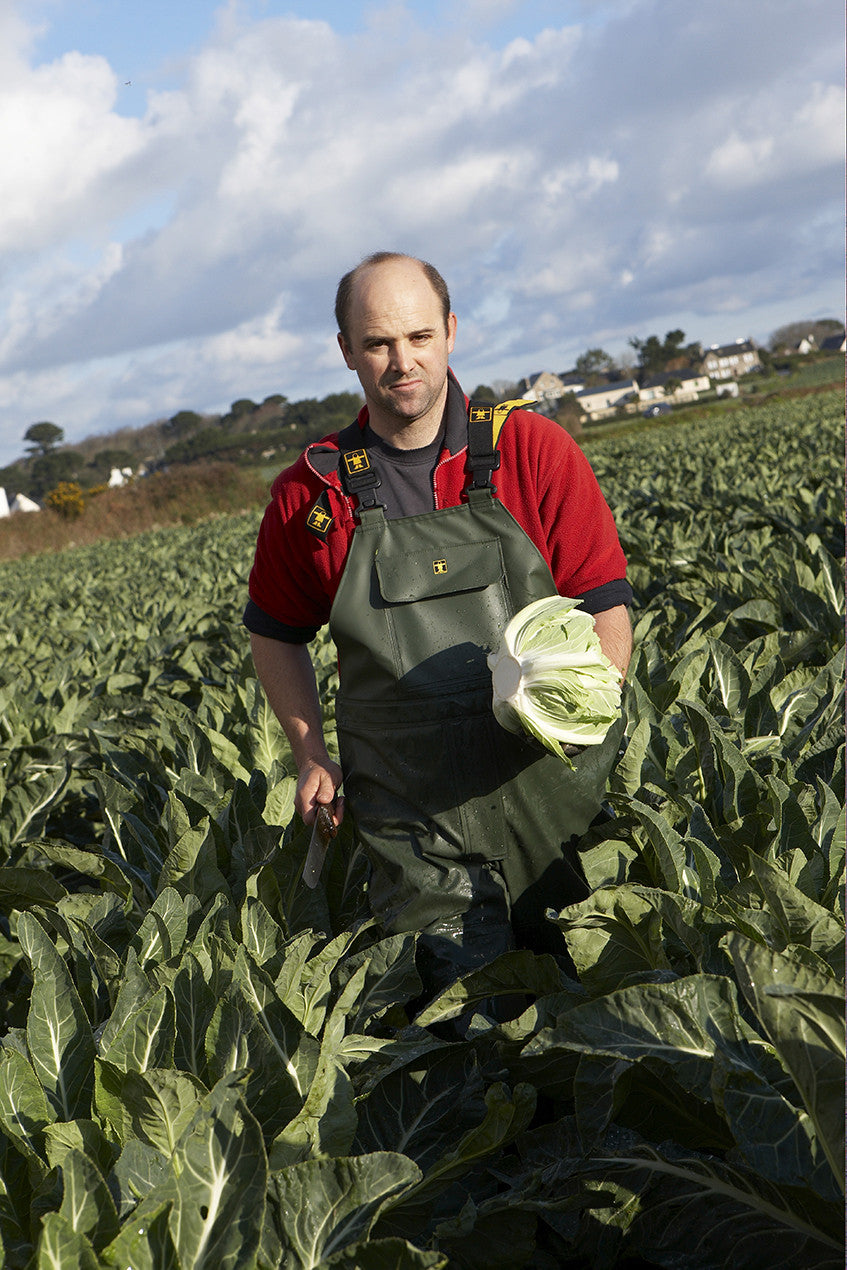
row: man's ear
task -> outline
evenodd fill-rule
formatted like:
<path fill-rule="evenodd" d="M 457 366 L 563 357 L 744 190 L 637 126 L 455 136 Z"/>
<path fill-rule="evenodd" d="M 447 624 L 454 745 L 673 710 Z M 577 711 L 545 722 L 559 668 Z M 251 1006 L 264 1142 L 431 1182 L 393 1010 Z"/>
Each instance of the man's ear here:
<path fill-rule="evenodd" d="M 337 336 L 338 344 L 346 364 L 349 369 L 354 370 L 355 368 L 351 360 L 352 354 L 342 334 L 339 332 Z"/>

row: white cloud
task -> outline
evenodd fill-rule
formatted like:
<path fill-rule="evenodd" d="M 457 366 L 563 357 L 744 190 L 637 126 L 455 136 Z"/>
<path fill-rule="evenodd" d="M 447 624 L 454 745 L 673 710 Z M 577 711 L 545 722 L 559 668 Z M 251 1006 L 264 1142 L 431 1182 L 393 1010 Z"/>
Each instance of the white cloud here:
<path fill-rule="evenodd" d="M 384 246 L 416 252 L 438 263 L 451 285 L 461 319 L 458 359 L 489 377 L 507 376 L 518 362 L 536 370 L 539 351 L 559 347 L 558 369 L 602 332 L 645 333 L 695 320 L 691 338 L 722 339 L 711 323 L 749 298 L 759 315 L 793 295 L 840 295 L 843 71 L 829 0 L 690 3 L 650 0 L 566 7 L 591 19 L 526 31 L 499 48 L 471 29 L 474 0 L 465 0 L 455 24 L 420 25 L 405 7 L 377 3 L 363 32 L 343 37 L 322 21 L 287 18 L 249 21 L 235 5 L 223 9 L 215 36 L 188 56 L 176 87 L 150 93 L 141 119 L 118 113 L 120 83 L 105 59 L 74 50 L 48 65 L 35 66 L 22 4 L 0 12 L 0 129 L 13 140 L 0 151 L 0 260 L 6 276 L 0 287 L 0 463 L 19 452 L 21 399 L 32 414 L 84 432 L 273 391 L 315 396 L 351 384 L 335 349 L 331 316 L 335 279 L 361 255 Z M 487 19 L 517 20 L 524 6 L 503 0 Z"/>

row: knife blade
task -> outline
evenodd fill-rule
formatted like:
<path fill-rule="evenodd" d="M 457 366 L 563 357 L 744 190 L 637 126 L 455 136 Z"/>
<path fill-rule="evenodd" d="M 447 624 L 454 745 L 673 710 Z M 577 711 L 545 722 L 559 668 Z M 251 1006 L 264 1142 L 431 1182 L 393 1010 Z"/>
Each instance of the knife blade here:
<path fill-rule="evenodd" d="M 312 889 L 316 888 L 319 880 L 328 846 L 337 833 L 337 827 L 334 822 L 331 807 L 319 805 L 302 874 L 302 881 Z"/>

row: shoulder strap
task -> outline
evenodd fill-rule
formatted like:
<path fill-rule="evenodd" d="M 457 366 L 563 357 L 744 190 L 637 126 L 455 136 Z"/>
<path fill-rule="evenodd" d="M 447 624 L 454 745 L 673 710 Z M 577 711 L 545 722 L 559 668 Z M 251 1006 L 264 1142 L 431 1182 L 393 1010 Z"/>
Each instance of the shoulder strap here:
<path fill-rule="evenodd" d="M 472 489 L 495 488 L 491 481 L 492 473 L 499 469 L 501 456 L 497 448 L 500 434 L 507 417 L 515 409 L 533 405 L 529 400 L 512 400 L 496 404 L 490 401 L 476 399 L 469 402 L 468 413 L 468 443 L 469 465 L 473 474 Z"/>
<path fill-rule="evenodd" d="M 359 509 L 367 509 L 382 505 L 376 497 L 375 491 L 381 484 L 380 477 L 371 465 L 367 449 L 362 444 L 362 434 L 358 423 L 354 422 L 339 433 L 338 439 L 339 451 L 339 475 L 346 494 L 357 497 Z"/>

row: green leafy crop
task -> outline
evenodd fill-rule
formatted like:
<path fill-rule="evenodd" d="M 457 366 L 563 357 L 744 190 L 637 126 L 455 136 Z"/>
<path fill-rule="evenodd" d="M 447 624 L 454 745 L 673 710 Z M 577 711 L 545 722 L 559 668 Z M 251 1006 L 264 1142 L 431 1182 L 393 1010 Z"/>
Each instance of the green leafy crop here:
<path fill-rule="evenodd" d="M 580 848 L 590 898 L 548 917 L 564 932 L 571 963 L 518 950 L 463 978 L 421 1009 L 414 935 L 383 937 L 366 913 L 367 870 L 343 825 L 314 892 L 299 882 L 309 836 L 294 816 L 291 754 L 256 682 L 240 617 L 258 520 L 251 514 L 0 567 L 0 1264 L 13 1270 L 304 1270 L 648 1265 L 819 1270 L 843 1266 L 844 858 L 842 396 L 832 393 L 593 447 L 590 457 L 618 521 L 635 591 L 635 653 L 623 695 L 627 734 L 602 818 Z M 331 725 L 336 682 L 334 650 L 319 640 L 315 651 L 322 702 Z M 511 1022 L 492 1018 L 491 999 L 512 1001 Z M 461 1039 L 450 1024 L 459 1015 L 473 1020 Z"/>

